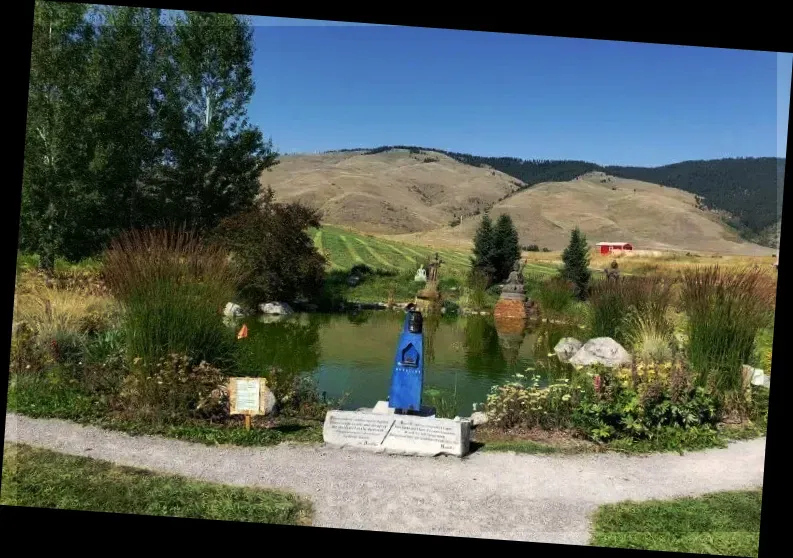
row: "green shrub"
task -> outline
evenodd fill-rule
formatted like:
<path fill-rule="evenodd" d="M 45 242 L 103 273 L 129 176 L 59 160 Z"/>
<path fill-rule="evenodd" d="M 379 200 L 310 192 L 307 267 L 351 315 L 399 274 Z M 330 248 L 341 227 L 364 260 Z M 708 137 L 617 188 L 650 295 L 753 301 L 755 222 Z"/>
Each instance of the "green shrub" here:
<path fill-rule="evenodd" d="M 233 265 L 239 273 L 237 287 L 242 301 L 253 307 L 264 302 L 279 301 L 292 302 L 301 297 L 311 299 L 320 294 L 324 278 L 326 261 L 318 251 L 307 231 L 320 226 L 318 215 L 314 210 L 296 203 L 284 204 L 276 203 L 269 187 L 262 197 L 258 207 L 226 219 L 219 226 L 214 236 L 233 256 Z"/>
<path fill-rule="evenodd" d="M 714 266 L 707 268 L 698 268 L 684 272 L 681 293 L 681 304 L 687 315 L 688 356 L 692 366 L 696 372 L 699 385 L 713 385 L 719 393 L 737 395 L 743 388 L 742 365 L 750 362 L 755 350 L 755 341 L 759 330 L 770 324 L 773 318 L 775 292 L 773 282 L 759 269 L 727 271 Z"/>
<path fill-rule="evenodd" d="M 586 374 L 592 377 L 593 390 L 585 390 L 585 399 L 577 409 L 574 418 L 576 425 L 583 430 L 595 441 L 607 441 L 618 438 L 630 439 L 634 441 L 652 439 L 668 429 L 715 428 L 721 417 L 721 408 L 717 399 L 703 387 L 695 386 L 693 374 L 680 360 L 646 367 L 640 363 L 615 371 L 600 367 L 589 367 Z"/>
<path fill-rule="evenodd" d="M 485 412 L 490 423 L 499 428 L 507 429 L 515 427 L 555 429 L 572 427 L 574 412 L 581 400 L 584 389 L 567 379 L 563 379 L 546 387 L 539 387 L 540 375 L 534 375 L 529 382 L 516 381 L 505 385 L 492 387 L 485 404 Z"/>
<path fill-rule="evenodd" d="M 342 405 L 343 399 L 338 401 L 329 400 L 324 392 L 319 391 L 317 383 L 314 378 L 303 373 L 286 371 L 275 367 L 269 370 L 266 376 L 268 386 L 276 397 L 278 414 L 285 417 L 318 420 L 324 420 L 326 413 L 333 408 L 337 408 Z"/>
<path fill-rule="evenodd" d="M 105 271 L 108 284 L 124 308 L 123 322 L 128 358 L 141 358 L 145 364 L 152 364 L 173 353 L 186 354 L 198 361 L 204 360 L 216 365 L 229 366 L 233 344 L 233 332 L 223 325 L 219 312 L 234 295 L 235 276 L 230 267 L 226 252 L 215 246 L 203 244 L 197 236 L 188 232 L 168 230 L 131 231 L 114 240 L 105 257 Z"/>
<path fill-rule="evenodd" d="M 574 286 L 571 282 L 559 277 L 553 277 L 544 282 L 535 289 L 533 296 L 540 306 L 541 312 L 551 315 L 557 315 L 562 314 L 572 307 L 574 300 Z"/>

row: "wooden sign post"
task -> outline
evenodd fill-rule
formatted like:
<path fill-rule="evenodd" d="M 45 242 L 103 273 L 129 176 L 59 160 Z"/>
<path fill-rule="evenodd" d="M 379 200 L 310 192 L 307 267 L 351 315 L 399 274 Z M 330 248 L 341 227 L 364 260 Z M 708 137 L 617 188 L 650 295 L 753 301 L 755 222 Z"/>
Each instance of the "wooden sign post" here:
<path fill-rule="evenodd" d="M 230 415 L 244 415 L 245 429 L 250 431 L 252 415 L 253 416 L 266 414 L 265 402 L 266 386 L 266 380 L 263 378 L 243 377 L 231 378 L 228 386 L 230 405 Z"/>

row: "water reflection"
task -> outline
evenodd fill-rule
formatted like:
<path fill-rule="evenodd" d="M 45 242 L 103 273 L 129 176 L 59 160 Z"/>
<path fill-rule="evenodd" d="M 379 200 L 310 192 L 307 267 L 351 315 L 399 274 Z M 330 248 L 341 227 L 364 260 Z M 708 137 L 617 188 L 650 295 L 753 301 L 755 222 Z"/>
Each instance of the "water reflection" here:
<path fill-rule="evenodd" d="M 329 397 L 336 398 L 348 393 L 348 408 L 370 407 L 387 396 L 394 352 L 404 318 L 403 312 L 387 311 L 361 311 L 347 314 L 297 314 L 273 319 L 248 321 L 249 336 L 239 342 L 242 363 L 240 373 L 248 375 L 262 375 L 273 365 L 288 372 L 312 374 Z M 461 413 L 470 413 L 472 404 L 483 402 L 492 385 L 512 380 L 515 374 L 534 366 L 538 357 L 567 332 L 557 333 L 552 328 L 539 332 L 518 328 L 499 331 L 491 316 L 446 317 L 439 314 L 427 314 L 424 319 L 425 385 L 427 389 L 456 393 L 455 399 Z"/>

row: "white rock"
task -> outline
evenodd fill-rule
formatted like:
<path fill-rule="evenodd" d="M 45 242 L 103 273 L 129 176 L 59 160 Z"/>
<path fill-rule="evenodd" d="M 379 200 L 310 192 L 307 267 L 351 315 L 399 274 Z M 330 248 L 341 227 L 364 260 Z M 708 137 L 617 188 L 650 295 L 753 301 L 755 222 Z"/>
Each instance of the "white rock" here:
<path fill-rule="evenodd" d="M 374 407 L 371 412 L 378 414 L 395 414 L 395 409 L 389 407 L 387 401 L 378 401 Z"/>
<path fill-rule="evenodd" d="M 590 339 L 577 351 L 569 361 L 572 365 L 581 365 L 586 366 L 596 364 L 600 364 L 613 368 L 632 363 L 631 355 L 618 343 L 612 339 L 607 337 Z"/>
<path fill-rule="evenodd" d="M 261 398 L 262 396 L 261 404 L 265 411 L 265 415 L 270 415 L 276 407 L 277 401 L 275 396 L 273 392 L 267 387 L 263 387 L 261 390 Z"/>
<path fill-rule="evenodd" d="M 565 337 L 560 340 L 554 348 L 554 351 L 560 361 L 567 362 L 582 348 L 583 344 L 577 339 L 570 337 Z"/>
<path fill-rule="evenodd" d="M 476 427 L 487 423 L 488 419 L 486 413 L 482 412 L 473 412 L 470 418 L 470 421 L 473 427 Z"/>
<path fill-rule="evenodd" d="M 244 311 L 240 305 L 230 302 L 224 307 L 224 316 L 228 318 L 233 318 L 240 317 L 244 316 Z"/>
<path fill-rule="evenodd" d="M 293 314 L 293 311 L 289 305 L 285 303 L 281 302 L 271 302 L 269 303 L 264 303 L 259 305 L 259 309 L 261 313 L 265 314 L 274 315 L 286 315 Z"/>

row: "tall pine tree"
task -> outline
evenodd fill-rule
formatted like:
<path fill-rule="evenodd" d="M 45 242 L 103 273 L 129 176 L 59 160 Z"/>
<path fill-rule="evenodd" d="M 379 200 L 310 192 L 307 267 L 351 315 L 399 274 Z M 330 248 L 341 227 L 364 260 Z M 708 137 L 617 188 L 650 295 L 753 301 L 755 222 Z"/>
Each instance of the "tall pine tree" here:
<path fill-rule="evenodd" d="M 472 268 L 481 272 L 487 276 L 491 281 L 494 276 L 496 271 L 493 265 L 494 248 L 493 225 L 489 215 L 484 214 L 475 234 L 472 263 Z"/>
<path fill-rule="evenodd" d="M 564 265 L 561 272 L 563 278 L 573 283 L 575 291 L 575 296 L 581 300 L 586 299 L 591 273 L 589 269 L 589 248 L 584 234 L 576 227 L 571 234 L 570 242 L 563 252 L 562 259 Z"/>
<path fill-rule="evenodd" d="M 498 282 L 506 280 L 515 263 L 520 257 L 521 253 L 518 233 L 510 216 L 506 214 L 501 214 L 496 223 L 493 233 L 493 256 L 492 265 L 495 270 L 495 274 L 494 279 Z"/>

